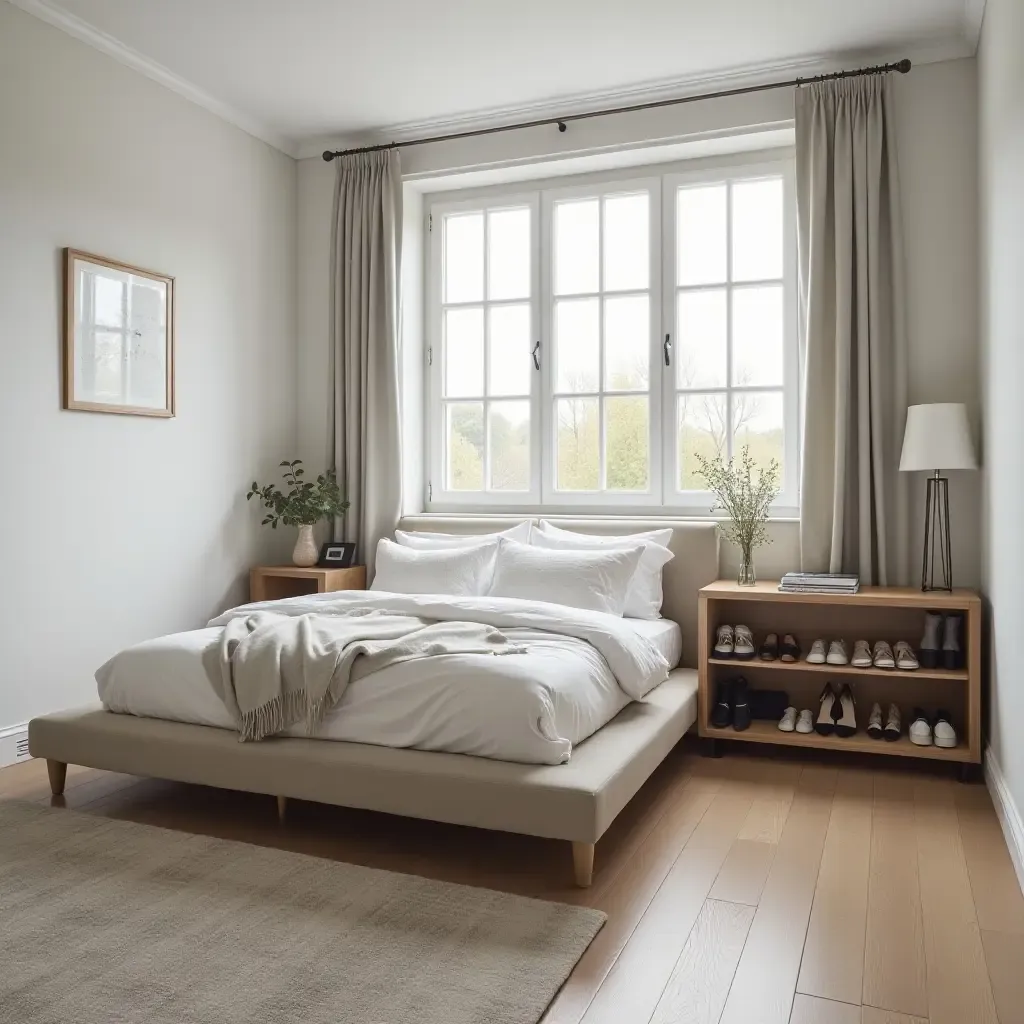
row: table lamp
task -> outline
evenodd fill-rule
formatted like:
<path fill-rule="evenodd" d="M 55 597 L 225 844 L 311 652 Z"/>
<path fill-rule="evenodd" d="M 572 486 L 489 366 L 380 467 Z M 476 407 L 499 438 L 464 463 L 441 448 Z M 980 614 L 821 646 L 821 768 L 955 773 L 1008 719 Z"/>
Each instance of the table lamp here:
<path fill-rule="evenodd" d="M 927 479 L 924 540 L 921 591 L 952 590 L 951 549 L 948 492 L 948 479 L 940 474 L 945 470 L 976 469 L 977 465 L 965 405 L 957 403 L 911 405 L 908 410 L 899 471 L 929 471 L 934 474 Z M 942 577 L 941 586 L 935 583 L 935 548 L 939 549 Z"/>

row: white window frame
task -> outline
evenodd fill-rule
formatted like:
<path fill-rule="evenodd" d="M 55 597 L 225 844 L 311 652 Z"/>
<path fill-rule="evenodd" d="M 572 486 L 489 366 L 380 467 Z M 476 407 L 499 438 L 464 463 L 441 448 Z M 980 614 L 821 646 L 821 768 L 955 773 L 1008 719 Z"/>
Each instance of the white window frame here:
<path fill-rule="evenodd" d="M 713 158 L 525 183 L 533 188 L 498 186 L 426 196 L 427 241 L 426 294 L 426 406 L 424 410 L 424 450 L 427 466 L 423 509 L 428 512 L 507 512 L 521 514 L 648 514 L 708 518 L 714 500 L 709 492 L 677 490 L 675 357 L 677 347 L 675 259 L 676 190 L 678 186 L 782 176 L 784 192 L 784 360 L 782 389 L 784 405 L 784 478 L 771 514 L 774 519 L 796 518 L 799 504 L 800 416 L 795 180 L 793 151 L 785 150 Z M 648 492 L 560 491 L 555 490 L 555 458 L 552 206 L 559 200 L 626 193 L 647 188 L 650 198 L 650 294 L 649 485 Z M 443 413 L 442 300 L 443 219 L 446 214 L 531 206 L 531 321 L 534 338 L 541 343 L 539 372 L 531 368 L 531 480 L 529 492 L 447 490 Z M 663 349 L 664 335 L 671 334 L 673 364 L 665 371 Z M 736 391 L 732 388 L 700 388 L 700 392 Z M 731 257 L 731 220 L 726 234 Z M 484 430 L 489 429 L 485 403 Z M 501 304 L 484 301 L 467 305 Z"/>

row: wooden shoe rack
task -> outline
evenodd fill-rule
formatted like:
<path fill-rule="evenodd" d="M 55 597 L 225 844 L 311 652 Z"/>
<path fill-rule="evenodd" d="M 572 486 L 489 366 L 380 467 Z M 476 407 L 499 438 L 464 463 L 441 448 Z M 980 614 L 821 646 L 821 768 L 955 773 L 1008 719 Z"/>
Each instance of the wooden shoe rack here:
<path fill-rule="evenodd" d="M 925 592 L 911 588 L 863 587 L 857 595 L 790 594 L 778 592 L 778 581 L 761 581 L 751 588 L 721 579 L 699 591 L 699 666 L 698 730 L 712 754 L 722 740 L 852 751 L 860 753 L 934 759 L 960 763 L 964 777 L 981 763 L 981 599 L 975 591 Z M 960 640 L 964 653 L 964 668 L 955 670 L 918 668 L 915 672 L 776 661 L 721 659 L 714 657 L 715 634 L 719 625 L 749 625 L 758 647 L 767 633 L 792 634 L 799 640 L 804 660 L 814 639 L 844 639 L 851 657 L 855 640 L 907 641 L 917 651 L 927 611 L 962 614 L 965 620 Z M 774 721 L 755 720 L 748 730 L 716 729 L 709 724 L 716 684 L 739 675 L 744 676 L 752 689 L 785 690 L 792 706 L 817 711 L 820 693 L 826 682 L 851 683 L 857 707 L 858 732 L 849 738 L 781 732 Z M 950 711 L 959 741 L 955 749 L 913 745 L 907 736 L 912 708 L 919 706 L 931 714 L 939 707 Z M 871 739 L 865 731 L 872 704 L 877 701 L 885 711 L 891 701 L 901 709 L 903 733 L 897 742 Z"/>

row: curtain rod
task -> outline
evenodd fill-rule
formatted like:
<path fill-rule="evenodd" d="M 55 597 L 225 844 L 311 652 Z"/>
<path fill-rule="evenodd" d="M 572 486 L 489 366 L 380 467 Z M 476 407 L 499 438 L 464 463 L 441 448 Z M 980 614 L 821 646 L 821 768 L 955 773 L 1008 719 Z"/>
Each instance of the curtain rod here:
<path fill-rule="evenodd" d="M 559 132 L 566 132 L 568 123 L 596 117 L 641 111 L 705 100 L 743 95 L 784 88 L 795 87 L 831 80 L 894 73 L 907 74 L 913 66 L 908 58 L 897 62 L 852 70 L 845 70 L 811 77 L 724 90 L 701 94 L 647 102 L 556 117 L 551 117 L 505 125 L 336 151 L 325 150 L 322 155 L 325 162 L 342 156 L 380 151 L 482 136 L 549 125 L 557 125 Z"/>

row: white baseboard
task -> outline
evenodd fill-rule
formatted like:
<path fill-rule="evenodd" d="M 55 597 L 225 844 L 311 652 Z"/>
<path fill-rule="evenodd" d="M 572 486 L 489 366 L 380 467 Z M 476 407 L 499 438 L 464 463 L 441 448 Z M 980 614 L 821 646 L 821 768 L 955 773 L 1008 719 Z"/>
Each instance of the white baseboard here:
<path fill-rule="evenodd" d="M 997 760 L 990 747 L 986 752 L 985 761 L 985 772 L 987 785 L 1010 853 L 1020 887 L 1024 893 L 1024 821 L 1010 791 Z"/>
<path fill-rule="evenodd" d="M 0 728 L 0 767 L 4 767 L 30 758 L 28 747 L 28 723 L 23 723 L 17 725 Z"/>

